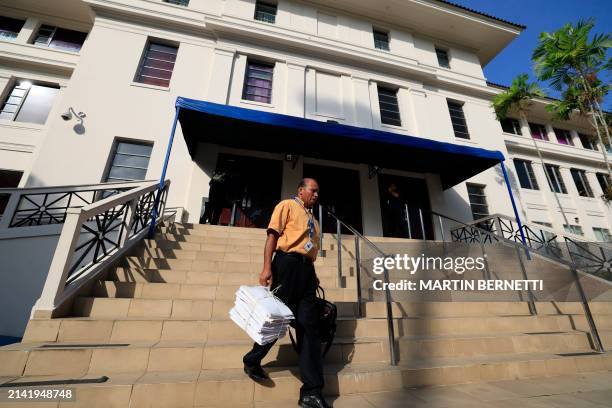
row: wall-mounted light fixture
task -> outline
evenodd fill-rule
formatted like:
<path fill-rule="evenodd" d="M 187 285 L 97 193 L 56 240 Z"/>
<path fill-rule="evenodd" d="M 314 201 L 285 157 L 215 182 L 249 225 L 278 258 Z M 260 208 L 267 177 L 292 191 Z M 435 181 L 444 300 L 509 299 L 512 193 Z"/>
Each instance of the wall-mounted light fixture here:
<path fill-rule="evenodd" d="M 85 133 L 85 128 L 83 124 L 83 120 L 87 115 L 83 112 L 76 112 L 73 107 L 69 107 L 67 111 L 62 114 L 61 116 L 64 121 L 68 121 L 75 117 L 79 122 L 73 128 L 77 134 L 81 134 Z"/>

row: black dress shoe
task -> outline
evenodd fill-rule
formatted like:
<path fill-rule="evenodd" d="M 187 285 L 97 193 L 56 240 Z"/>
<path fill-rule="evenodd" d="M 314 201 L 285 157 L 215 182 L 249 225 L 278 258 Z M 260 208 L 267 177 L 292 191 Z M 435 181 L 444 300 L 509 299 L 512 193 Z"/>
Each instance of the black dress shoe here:
<path fill-rule="evenodd" d="M 265 381 L 269 380 L 269 377 L 260 365 L 254 366 L 249 366 L 245 364 L 244 367 L 244 372 L 253 380 L 259 382 Z"/>
<path fill-rule="evenodd" d="M 323 397 L 314 395 L 305 395 L 307 396 L 302 396 L 298 402 L 298 405 L 303 408 L 332 408 L 327 403 Z"/>

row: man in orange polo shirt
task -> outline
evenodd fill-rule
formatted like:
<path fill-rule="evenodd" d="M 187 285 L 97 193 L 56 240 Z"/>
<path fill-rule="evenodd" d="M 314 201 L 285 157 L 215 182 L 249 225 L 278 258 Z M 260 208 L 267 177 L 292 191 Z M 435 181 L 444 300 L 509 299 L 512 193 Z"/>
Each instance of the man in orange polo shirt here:
<path fill-rule="evenodd" d="M 324 383 L 321 353 L 321 342 L 318 325 L 319 313 L 315 299 L 318 282 L 313 263 L 316 259 L 319 249 L 319 226 L 312 213 L 312 208 L 318 200 L 318 184 L 314 179 L 306 178 L 301 180 L 295 197 L 281 201 L 274 209 L 267 231 L 267 239 L 265 244 L 263 269 L 259 279 L 261 285 L 266 286 L 270 285 L 271 289 L 279 287 L 275 294 L 292 310 L 295 317 L 295 328 L 301 347 L 299 362 L 302 384 L 298 406 L 310 408 L 329 408 L 322 396 L 322 390 Z M 261 362 L 275 342 L 261 346 L 255 343 L 251 351 L 243 357 L 244 369 L 248 376 L 256 381 L 264 381 L 269 378 L 261 366 Z"/>

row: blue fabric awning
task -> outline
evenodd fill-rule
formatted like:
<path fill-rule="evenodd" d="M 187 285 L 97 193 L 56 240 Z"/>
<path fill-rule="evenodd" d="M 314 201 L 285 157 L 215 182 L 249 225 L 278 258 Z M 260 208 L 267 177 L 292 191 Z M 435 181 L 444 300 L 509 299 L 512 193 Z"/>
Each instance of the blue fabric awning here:
<path fill-rule="evenodd" d="M 179 97 L 176 101 L 176 107 L 180 109 L 178 117 L 191 157 L 195 155 L 198 143 L 202 142 L 252 150 L 298 154 L 309 157 L 345 162 L 370 164 L 385 168 L 440 175 L 443 188 L 449 188 L 505 160 L 501 152 L 437 141 L 390 132 L 320 121 Z"/>

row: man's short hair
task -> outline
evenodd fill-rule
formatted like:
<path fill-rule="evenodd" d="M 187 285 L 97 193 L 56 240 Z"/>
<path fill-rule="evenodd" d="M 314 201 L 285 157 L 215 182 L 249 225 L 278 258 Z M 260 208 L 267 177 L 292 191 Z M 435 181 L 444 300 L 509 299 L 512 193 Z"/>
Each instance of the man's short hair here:
<path fill-rule="evenodd" d="M 316 182 L 316 180 L 312 178 L 306 177 L 301 179 L 298 184 L 298 189 L 301 188 L 305 188 L 308 180 L 312 180 Z"/>

